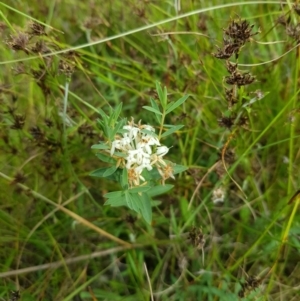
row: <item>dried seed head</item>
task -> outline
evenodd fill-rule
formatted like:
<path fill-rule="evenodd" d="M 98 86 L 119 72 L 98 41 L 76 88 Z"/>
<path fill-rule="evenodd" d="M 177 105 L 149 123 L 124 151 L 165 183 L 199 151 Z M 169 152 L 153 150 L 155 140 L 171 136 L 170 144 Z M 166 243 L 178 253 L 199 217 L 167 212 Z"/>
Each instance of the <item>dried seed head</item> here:
<path fill-rule="evenodd" d="M 11 291 L 10 297 L 9 301 L 18 301 L 21 297 L 20 292 L 18 291 Z"/>
<path fill-rule="evenodd" d="M 227 71 L 231 74 L 235 73 L 237 70 L 237 68 L 238 64 L 236 63 L 231 63 L 231 62 L 227 60 L 226 63 L 226 65 Z"/>
<path fill-rule="evenodd" d="M 224 29 L 224 34 L 230 37 L 233 41 L 235 43 L 241 46 L 242 46 L 248 41 L 249 41 L 252 36 L 257 34 L 259 32 L 253 33 L 251 33 L 252 29 L 253 29 L 254 25 L 250 25 L 246 20 L 239 20 L 237 21 L 233 20 L 230 24 L 227 29 Z"/>
<path fill-rule="evenodd" d="M 45 26 L 41 24 L 34 21 L 35 22 L 31 22 L 29 26 L 30 30 L 29 34 L 36 36 L 46 35 L 45 30 Z"/>
<path fill-rule="evenodd" d="M 258 277 L 253 276 L 249 276 L 243 284 L 241 284 L 242 287 L 238 294 L 239 297 L 243 298 L 247 295 L 252 291 L 259 287 L 259 286 L 261 283 L 261 282 Z"/>
<path fill-rule="evenodd" d="M 23 128 L 24 126 L 26 117 L 23 115 L 17 114 L 13 116 L 14 118 L 14 124 L 9 128 L 14 129 L 18 129 L 18 130 Z"/>
<path fill-rule="evenodd" d="M 39 141 L 44 140 L 44 134 L 40 129 L 38 126 L 34 126 L 36 127 L 31 127 L 29 131 L 31 135 L 32 135 L 35 141 Z"/>
<path fill-rule="evenodd" d="M 0 33 L 2 34 L 7 28 L 7 26 L 5 22 L 0 22 Z"/>
<path fill-rule="evenodd" d="M 248 72 L 244 73 L 237 72 L 233 74 L 225 77 L 225 82 L 230 85 L 237 85 L 238 87 L 248 85 L 254 82 L 256 78 L 249 73 Z"/>
<path fill-rule="evenodd" d="M 188 237 L 192 243 L 194 247 L 196 247 L 198 249 L 202 249 L 204 246 L 206 241 L 203 234 L 202 229 L 200 228 L 193 227 L 189 233 Z"/>
<path fill-rule="evenodd" d="M 300 4 L 296 3 L 293 5 L 293 8 L 297 15 L 300 15 Z"/>
<path fill-rule="evenodd" d="M 290 18 L 287 20 L 285 16 L 286 15 L 282 15 L 280 16 L 279 16 L 276 22 L 278 24 L 285 26 L 287 26 L 290 20 Z"/>
<path fill-rule="evenodd" d="M 226 89 L 225 87 L 225 97 L 228 102 L 228 106 L 230 110 L 237 102 L 238 102 L 236 93 L 234 88 L 230 89 Z"/>
<path fill-rule="evenodd" d="M 27 47 L 28 42 L 29 44 L 29 39 L 30 39 L 29 35 L 25 33 L 20 32 L 15 36 L 11 36 L 10 39 L 5 43 L 9 46 L 8 47 L 16 51 L 21 50 L 25 52 L 27 54 L 29 53 Z"/>
<path fill-rule="evenodd" d="M 298 25 L 290 25 L 286 27 L 286 34 L 291 37 L 298 43 L 300 40 L 300 23 L 296 24 Z"/>
<path fill-rule="evenodd" d="M 35 53 L 39 53 L 43 54 L 51 52 L 50 51 L 50 50 L 46 45 L 44 41 L 37 41 L 33 47 L 31 49 L 32 52 Z"/>
<path fill-rule="evenodd" d="M 236 117 L 235 116 L 227 117 L 224 116 L 218 120 L 218 122 L 221 127 L 226 127 L 224 128 L 232 129 L 230 128 L 234 125 L 234 121 Z"/>
<path fill-rule="evenodd" d="M 64 60 L 60 60 L 58 68 L 59 72 L 60 73 L 64 74 L 68 77 L 72 77 L 70 76 L 74 73 L 75 67 L 75 63 L 73 62 L 68 61 Z"/>

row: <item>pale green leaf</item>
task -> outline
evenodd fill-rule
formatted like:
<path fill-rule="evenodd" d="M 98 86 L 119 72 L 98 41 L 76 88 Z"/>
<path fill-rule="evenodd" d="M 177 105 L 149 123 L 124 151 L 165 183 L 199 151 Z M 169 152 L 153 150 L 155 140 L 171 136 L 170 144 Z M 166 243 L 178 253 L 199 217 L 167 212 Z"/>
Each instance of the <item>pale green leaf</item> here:
<path fill-rule="evenodd" d="M 94 149 L 98 149 L 105 150 L 110 148 L 109 145 L 102 143 L 100 144 L 91 145 L 93 146 L 90 148 Z"/>
<path fill-rule="evenodd" d="M 105 194 L 104 197 L 107 198 L 119 198 L 124 196 L 124 191 L 113 191 L 115 192 L 110 192 Z"/>
<path fill-rule="evenodd" d="M 178 165 L 176 164 L 173 168 L 173 173 L 174 175 L 182 172 L 188 169 L 188 167 L 182 165 Z"/>
<path fill-rule="evenodd" d="M 105 203 L 103 204 L 105 205 L 109 205 L 113 207 L 126 206 L 126 202 L 124 197 L 118 197 L 116 198 L 111 198 L 107 199 Z"/>
<path fill-rule="evenodd" d="M 164 185 L 160 185 L 152 187 L 151 190 L 147 191 L 147 194 L 151 197 L 152 197 L 163 194 L 170 190 L 175 186 L 170 184 L 166 184 Z"/>
<path fill-rule="evenodd" d="M 128 172 L 126 168 L 123 168 L 122 173 L 120 178 L 120 182 L 121 186 L 123 189 L 127 189 L 128 187 Z"/>
<path fill-rule="evenodd" d="M 116 161 L 111 157 L 107 154 L 97 153 L 96 155 L 101 161 L 113 164 L 115 164 Z"/>
<path fill-rule="evenodd" d="M 126 203 L 129 208 L 137 212 L 138 212 L 138 209 L 137 205 L 132 196 L 128 191 L 127 189 L 124 193 Z"/>
<path fill-rule="evenodd" d="M 186 100 L 189 96 L 190 95 L 186 95 L 182 97 L 174 103 L 169 106 L 168 107 L 166 111 L 166 115 L 167 114 L 173 111 L 174 110 L 186 101 Z"/>
<path fill-rule="evenodd" d="M 185 126 L 183 125 L 178 125 L 174 126 L 169 129 L 162 134 L 161 137 L 165 137 L 177 131 L 183 127 Z"/>
<path fill-rule="evenodd" d="M 117 169 L 117 167 L 115 166 L 111 166 L 113 167 L 107 168 L 108 169 L 104 172 L 103 177 L 107 177 L 113 174 Z"/>
<path fill-rule="evenodd" d="M 156 83 L 156 90 L 161 104 L 164 109 L 166 108 L 166 99 L 164 95 L 164 91 L 163 91 L 159 82 L 157 80 Z"/>
<path fill-rule="evenodd" d="M 131 193 L 140 193 L 148 191 L 151 187 L 149 186 L 138 186 L 140 187 L 135 187 L 128 190 L 130 194 Z"/>
<path fill-rule="evenodd" d="M 141 197 L 139 199 L 139 209 L 141 214 L 145 220 L 148 224 L 151 224 L 152 218 L 152 217 L 151 198 L 145 193 L 143 193 Z"/>
<path fill-rule="evenodd" d="M 90 176 L 96 177 L 100 177 L 101 178 L 108 168 L 102 168 L 98 169 L 94 171 L 93 170 L 90 174 Z"/>
<path fill-rule="evenodd" d="M 158 110 L 152 107 L 148 106 L 143 106 L 143 108 L 156 114 L 161 115 L 163 114 Z"/>
<path fill-rule="evenodd" d="M 158 106 L 156 102 L 153 98 L 150 98 L 151 105 L 155 110 L 160 111 Z M 160 125 L 161 122 L 161 115 L 157 114 L 155 114 L 157 120 Z"/>

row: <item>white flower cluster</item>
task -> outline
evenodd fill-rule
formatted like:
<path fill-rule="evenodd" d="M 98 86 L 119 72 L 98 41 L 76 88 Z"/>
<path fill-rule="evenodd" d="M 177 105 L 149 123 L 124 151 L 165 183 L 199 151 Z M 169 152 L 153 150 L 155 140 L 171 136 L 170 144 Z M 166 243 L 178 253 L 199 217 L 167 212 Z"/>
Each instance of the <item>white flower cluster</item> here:
<path fill-rule="evenodd" d="M 170 177 L 173 177 L 172 168 L 163 160 L 163 156 L 168 152 L 169 148 L 160 144 L 159 140 L 149 132 L 155 133 L 155 129 L 149 125 L 142 125 L 140 122 L 135 125 L 133 120 L 122 128 L 128 132 L 122 134 L 122 137 L 118 136 L 112 143 L 110 151 L 110 155 L 113 156 L 114 154 L 118 157 L 115 153 L 116 150 L 126 155 L 124 156 L 120 156 L 120 161 L 124 160 L 123 164 L 128 171 L 128 179 L 131 186 L 139 186 L 140 180 L 145 181 L 145 180 L 141 174 L 145 168 L 150 171 L 155 166 L 158 170 L 164 180 Z"/>

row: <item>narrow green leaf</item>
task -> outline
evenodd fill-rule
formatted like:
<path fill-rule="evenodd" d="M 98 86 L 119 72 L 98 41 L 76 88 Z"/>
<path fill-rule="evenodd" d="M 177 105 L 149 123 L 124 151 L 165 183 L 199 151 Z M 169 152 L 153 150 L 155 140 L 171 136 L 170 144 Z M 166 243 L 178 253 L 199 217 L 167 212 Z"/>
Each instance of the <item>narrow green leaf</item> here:
<path fill-rule="evenodd" d="M 188 167 L 182 165 L 178 165 L 176 164 L 173 168 L 173 174 L 177 174 L 182 172 L 188 169 Z"/>
<path fill-rule="evenodd" d="M 151 106 L 158 111 L 160 111 L 158 106 L 156 102 L 153 98 L 150 98 Z M 155 114 L 157 120 L 160 125 L 161 122 L 161 116 L 159 114 Z"/>
<path fill-rule="evenodd" d="M 105 205 L 109 205 L 113 207 L 126 206 L 126 202 L 124 197 L 118 197 L 116 198 L 111 198 L 107 199 L 105 203 L 103 204 Z"/>
<path fill-rule="evenodd" d="M 103 177 L 103 175 L 107 169 L 108 168 L 102 168 L 95 170 L 96 171 L 92 171 L 89 175 L 95 177 L 101 177 L 99 178 Z"/>
<path fill-rule="evenodd" d="M 133 195 L 131 195 L 128 191 L 127 189 L 124 194 L 126 203 L 129 208 L 137 212 L 138 212 L 138 207 L 134 199 L 133 200 Z"/>
<path fill-rule="evenodd" d="M 143 193 L 142 195 L 136 194 L 132 194 L 131 197 L 131 201 L 133 205 L 134 203 L 134 208 L 133 210 L 142 215 L 142 216 L 146 221 L 146 222 L 150 224 L 152 219 L 152 212 L 151 203 L 151 199 L 147 194 Z"/>
<path fill-rule="evenodd" d="M 189 96 L 190 95 L 186 95 L 182 97 L 170 106 L 167 108 L 166 113 L 167 114 L 168 114 L 172 111 L 174 110 L 186 101 L 186 100 Z"/>
<path fill-rule="evenodd" d="M 152 197 L 163 194 L 170 190 L 174 187 L 174 185 L 166 184 L 164 185 L 160 185 L 152 187 L 148 192 L 147 191 L 148 196 Z"/>
<path fill-rule="evenodd" d="M 152 107 L 148 106 L 143 106 L 143 108 L 156 114 L 161 115 L 163 114 L 158 110 Z"/>
<path fill-rule="evenodd" d="M 131 193 L 133 194 L 135 193 L 139 193 L 148 191 L 151 187 L 149 186 L 138 186 L 140 187 L 135 187 L 128 190 L 130 194 Z"/>
<path fill-rule="evenodd" d="M 121 186 L 125 191 L 128 187 L 128 172 L 126 168 L 123 168 L 121 177 L 120 178 L 120 182 Z"/>
<path fill-rule="evenodd" d="M 141 214 L 145 220 L 148 224 L 151 224 L 152 218 L 152 217 L 151 198 L 145 193 L 143 193 L 141 197 L 139 199 L 139 209 Z"/>
<path fill-rule="evenodd" d="M 171 101 L 167 104 L 166 109 L 167 110 L 176 102 L 173 101 Z"/>
<path fill-rule="evenodd" d="M 157 80 L 156 83 L 156 90 L 161 104 L 164 110 L 166 107 L 164 100 L 164 93 L 159 82 Z"/>
<path fill-rule="evenodd" d="M 159 206 L 162 202 L 162 201 L 155 200 L 151 200 L 151 207 Z"/>
<path fill-rule="evenodd" d="M 101 161 L 113 164 L 115 164 L 116 161 L 107 154 L 97 153 L 96 155 Z"/>
<path fill-rule="evenodd" d="M 174 126 L 166 131 L 161 135 L 161 137 L 165 137 L 177 131 L 183 127 L 185 126 L 183 125 L 178 125 Z"/>
<path fill-rule="evenodd" d="M 121 131 L 123 131 L 123 129 L 122 129 L 125 124 L 126 124 L 127 120 L 128 119 L 124 118 L 123 119 L 119 121 L 116 125 L 113 130 L 113 134 L 114 136 Z"/>
<path fill-rule="evenodd" d="M 90 173 L 90 176 L 102 178 L 105 177 L 108 179 L 119 182 L 120 181 L 121 171 L 122 171 L 121 169 L 117 169 L 116 172 L 115 172 L 109 176 L 104 176 L 104 175 L 110 167 L 106 168 L 101 168 L 94 171 Z"/>
<path fill-rule="evenodd" d="M 114 122 L 115 123 L 118 119 L 122 109 L 122 103 L 119 103 L 114 109 L 112 113 L 112 118 Z"/>
<path fill-rule="evenodd" d="M 107 198 L 119 198 L 124 196 L 124 191 L 113 191 L 115 192 L 110 192 L 105 194 L 104 197 Z"/>
<path fill-rule="evenodd" d="M 103 119 L 103 121 L 108 121 L 108 117 L 104 111 L 100 108 L 99 107 L 98 111 L 101 116 Z"/>
<path fill-rule="evenodd" d="M 142 174 L 142 175 L 145 179 L 147 181 L 151 181 L 161 179 L 161 176 L 156 167 L 153 168 L 153 169 L 149 171 L 146 169 L 145 168 Z"/>
<path fill-rule="evenodd" d="M 167 89 L 165 85 L 163 93 L 163 108 L 166 109 L 167 105 Z"/>
<path fill-rule="evenodd" d="M 103 177 L 107 177 L 113 174 L 117 169 L 117 167 L 115 166 L 111 166 L 113 167 L 107 168 L 108 169 L 104 172 Z"/>
<path fill-rule="evenodd" d="M 128 155 L 122 152 L 115 151 L 114 154 L 114 155 L 119 157 L 126 158 Z"/>
<path fill-rule="evenodd" d="M 104 150 L 109 149 L 109 146 L 107 144 L 101 143 L 102 144 L 98 144 L 92 145 L 92 147 L 90 148 L 95 149 L 99 149 Z"/>

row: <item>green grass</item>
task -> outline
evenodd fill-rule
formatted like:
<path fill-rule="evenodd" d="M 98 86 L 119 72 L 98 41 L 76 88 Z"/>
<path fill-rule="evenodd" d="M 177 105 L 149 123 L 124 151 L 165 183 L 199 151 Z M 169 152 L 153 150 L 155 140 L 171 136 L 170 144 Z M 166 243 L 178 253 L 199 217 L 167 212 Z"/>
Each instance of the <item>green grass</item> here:
<path fill-rule="evenodd" d="M 281 6 L 279 1 L 252 1 L 232 3 L 225 1 L 181 1 L 181 12 L 176 12 L 173 1 L 39 1 L 0 1 L 1 36 L 0 53 L 0 267 L 0 300 L 13 300 L 11 291 L 20 291 L 22 301 L 41 300 L 81 301 L 192 300 L 224 301 L 245 300 L 299 300 L 300 250 L 299 196 L 287 204 L 299 188 L 299 73 L 300 67 L 298 42 L 286 32 L 300 21 L 290 1 Z M 166 157 L 170 160 L 189 167 L 187 171 L 166 182 L 175 185 L 172 191 L 158 198 L 161 204 L 153 208 L 153 220 L 151 225 L 125 207 L 113 208 L 105 205 L 104 194 L 120 189 L 116 183 L 89 176 L 90 171 L 106 166 L 96 158 L 91 146 L 102 140 L 102 134 L 97 127 L 98 110 L 123 103 L 122 117 L 140 119 L 147 124 L 157 125 L 154 117 L 141 107 L 150 104 L 150 97 L 155 97 L 155 80 L 167 87 L 170 100 L 176 100 L 187 94 L 191 95 L 184 104 L 167 117 L 166 124 L 185 124 L 184 128 L 162 142 L 172 147 Z M 249 119 L 247 126 L 221 127 L 219 120 L 230 114 L 224 92 L 225 82 L 224 77 L 229 75 L 224 62 L 212 56 L 222 46 L 223 29 L 239 16 L 254 25 L 253 32 L 262 31 L 241 49 L 238 60 L 239 68 L 250 72 L 257 80 L 244 88 L 243 95 L 252 98 L 259 89 L 265 96 L 240 113 Z M 34 36 L 22 46 L 14 37 L 29 31 L 29 25 L 33 20 L 46 25 L 46 35 Z M 256 289 L 245 289 L 245 298 L 238 297 L 241 289 L 251 282 L 251 277 L 262 279 Z M 225 191 L 225 201 L 215 205 L 212 200 L 213 193 L 218 187 Z M 278 18 L 285 14 L 290 23 L 278 25 Z M 224 170 L 221 154 L 227 144 L 224 160 L 229 173 Z M 42 41 L 46 51 L 33 51 Z"/>

